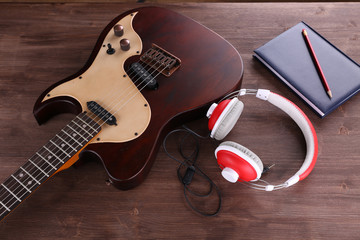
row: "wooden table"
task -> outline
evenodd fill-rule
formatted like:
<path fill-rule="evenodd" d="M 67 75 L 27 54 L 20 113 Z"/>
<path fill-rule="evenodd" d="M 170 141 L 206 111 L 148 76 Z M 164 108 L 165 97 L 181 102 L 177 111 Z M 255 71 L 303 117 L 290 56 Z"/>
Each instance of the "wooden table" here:
<path fill-rule="evenodd" d="M 268 88 L 294 101 L 308 116 L 313 123 L 318 135 L 319 145 L 319 157 L 314 170 L 307 179 L 288 189 L 268 193 L 255 190 L 240 184 L 229 184 L 222 178 L 213 155 L 216 144 L 209 140 L 200 140 L 199 165 L 213 180 L 221 190 L 223 201 L 221 212 L 216 217 L 204 217 L 192 211 L 186 204 L 181 186 L 176 177 L 177 163 L 167 157 L 162 148 L 159 152 L 156 161 L 148 177 L 142 185 L 129 191 L 121 191 L 106 183 L 107 176 L 100 163 L 92 162 L 61 172 L 46 183 L 0 224 L 0 239 L 278 239 L 358 239 L 360 231 L 360 173 L 360 95 L 355 96 L 324 119 L 318 118 L 304 103 L 257 61 L 252 56 L 253 50 L 302 20 L 310 25 L 356 61 L 360 63 L 360 3 L 261 3 L 215 4 L 177 3 L 164 6 L 194 19 L 227 39 L 240 53 L 244 61 L 244 76 L 242 86 L 246 88 Z M 125 11 L 143 5 L 135 4 L 82 3 L 50 4 L 9 4 L 0 4 L 0 134 L 0 182 L 5 180 L 64 125 L 71 119 L 71 115 L 58 116 L 44 126 L 39 127 L 32 115 L 32 107 L 39 94 L 52 84 L 74 73 L 81 68 L 88 58 L 100 32 L 113 18 Z M 299 129 L 288 117 L 274 108 L 260 102 L 244 97 L 245 109 L 241 120 L 226 139 L 236 141 L 250 148 L 262 158 L 263 162 L 276 164 L 265 178 L 271 182 L 283 182 L 299 168 L 305 155 L 305 142 Z M 188 124 L 191 128 L 201 133 L 206 133 L 206 118 Z M 169 142 L 169 151 L 175 151 L 177 146 L 174 140 Z"/>

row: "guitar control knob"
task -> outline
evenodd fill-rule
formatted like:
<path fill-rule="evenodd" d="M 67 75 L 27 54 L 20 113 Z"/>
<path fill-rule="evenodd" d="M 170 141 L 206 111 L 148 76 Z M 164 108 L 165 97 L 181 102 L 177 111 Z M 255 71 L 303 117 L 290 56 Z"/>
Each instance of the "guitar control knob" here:
<path fill-rule="evenodd" d="M 130 41 L 127 39 L 121 39 L 120 44 L 121 49 L 124 51 L 128 51 L 130 48 Z"/>
<path fill-rule="evenodd" d="M 113 29 L 114 29 L 114 34 L 119 37 L 123 36 L 124 32 L 124 27 L 122 25 L 118 24 L 116 25 L 115 25 Z"/>

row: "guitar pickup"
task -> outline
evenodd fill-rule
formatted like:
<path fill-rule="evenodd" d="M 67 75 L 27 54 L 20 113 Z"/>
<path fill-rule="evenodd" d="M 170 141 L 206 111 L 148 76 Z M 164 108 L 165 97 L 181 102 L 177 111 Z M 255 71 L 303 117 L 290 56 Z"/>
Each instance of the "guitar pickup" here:
<path fill-rule="evenodd" d="M 132 79 L 134 80 L 142 87 L 144 82 L 147 88 L 153 89 L 153 90 L 158 88 L 158 84 L 156 80 L 140 63 L 136 62 L 137 63 L 133 63 L 130 68 L 132 71 L 132 72 L 136 74 Z M 140 84 L 139 82 L 138 80 L 140 80 Z"/>
<path fill-rule="evenodd" d="M 111 114 L 105 109 L 97 103 L 94 101 L 88 101 L 87 104 L 88 109 L 103 121 L 109 125 L 113 125 L 117 126 L 117 122 L 116 117 Z"/>

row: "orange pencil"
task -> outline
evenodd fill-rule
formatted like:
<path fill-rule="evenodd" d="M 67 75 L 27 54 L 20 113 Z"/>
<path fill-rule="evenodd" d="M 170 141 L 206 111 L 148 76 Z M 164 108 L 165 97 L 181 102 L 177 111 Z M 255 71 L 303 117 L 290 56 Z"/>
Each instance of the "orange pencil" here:
<path fill-rule="evenodd" d="M 306 30 L 304 29 L 303 28 L 302 33 L 303 35 L 308 48 L 314 62 L 314 64 L 319 74 L 321 80 L 327 93 L 330 98 L 332 98 L 332 94 L 329 86 L 320 65 L 313 48 L 312 46 Z"/>

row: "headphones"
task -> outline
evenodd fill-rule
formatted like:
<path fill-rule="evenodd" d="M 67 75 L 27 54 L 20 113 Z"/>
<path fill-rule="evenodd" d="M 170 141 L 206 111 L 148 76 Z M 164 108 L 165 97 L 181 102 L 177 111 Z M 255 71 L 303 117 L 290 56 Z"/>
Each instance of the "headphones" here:
<path fill-rule="evenodd" d="M 264 89 L 252 90 L 254 89 L 242 89 L 229 94 L 217 103 L 213 103 L 207 112 L 208 122 L 208 127 L 211 132 L 210 136 L 217 140 L 221 140 L 227 136 L 238 120 L 243 110 L 244 104 L 239 100 L 239 96 L 252 95 L 262 100 L 267 101 L 287 113 L 297 124 L 300 128 L 305 138 L 307 151 L 305 159 L 300 169 L 284 183 L 277 185 L 272 185 L 262 180 L 265 184 L 253 183 L 259 180 L 264 170 L 263 163 L 257 155 L 245 147 L 237 143 L 229 141 L 223 142 L 215 149 L 215 156 L 219 165 L 222 170 L 222 176 L 230 182 L 234 183 L 238 181 L 249 184 L 252 187 L 260 190 L 271 191 L 291 186 L 302 180 L 308 176 L 314 167 L 318 153 L 318 143 L 316 133 L 312 124 L 304 112 L 291 101 L 277 94 Z"/>

